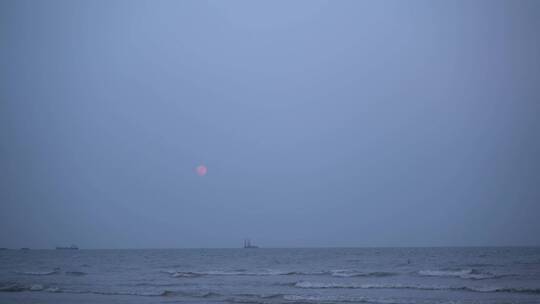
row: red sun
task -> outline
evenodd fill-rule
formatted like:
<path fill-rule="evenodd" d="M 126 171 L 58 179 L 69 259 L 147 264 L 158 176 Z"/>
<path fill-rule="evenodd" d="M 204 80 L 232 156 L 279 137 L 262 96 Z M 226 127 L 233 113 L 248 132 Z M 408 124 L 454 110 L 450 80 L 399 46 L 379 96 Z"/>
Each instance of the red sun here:
<path fill-rule="evenodd" d="M 197 175 L 201 176 L 205 176 L 206 175 L 208 170 L 206 166 L 204 165 L 200 165 L 196 167 L 196 171 Z"/>

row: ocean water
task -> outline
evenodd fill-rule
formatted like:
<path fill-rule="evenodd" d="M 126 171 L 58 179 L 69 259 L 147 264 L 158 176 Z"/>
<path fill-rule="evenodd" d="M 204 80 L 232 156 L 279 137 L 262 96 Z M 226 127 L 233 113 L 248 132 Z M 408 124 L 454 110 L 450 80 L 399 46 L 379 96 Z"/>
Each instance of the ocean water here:
<path fill-rule="evenodd" d="M 456 303 L 540 303 L 540 248 L 502 248 L 395 248 L 217 249 L 123 250 L 0 250 L 0 303 Z"/>

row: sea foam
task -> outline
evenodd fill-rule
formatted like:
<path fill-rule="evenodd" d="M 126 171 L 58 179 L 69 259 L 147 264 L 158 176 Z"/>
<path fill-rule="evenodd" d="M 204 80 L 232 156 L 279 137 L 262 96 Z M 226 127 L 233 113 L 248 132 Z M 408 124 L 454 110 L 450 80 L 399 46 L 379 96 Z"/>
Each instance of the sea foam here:
<path fill-rule="evenodd" d="M 417 285 L 395 284 L 360 284 L 348 283 L 322 282 L 315 282 L 302 281 L 294 283 L 293 286 L 297 288 L 314 289 L 402 289 L 425 290 L 438 290 L 461 291 L 466 291 L 488 293 L 517 293 L 540 294 L 540 288 L 513 288 L 507 287 L 485 286 L 453 286 L 431 285 Z"/>
<path fill-rule="evenodd" d="M 458 277 L 464 279 L 482 280 L 483 279 L 491 279 L 501 277 L 488 272 L 481 272 L 477 270 L 473 269 L 462 269 L 460 270 L 422 270 L 418 272 L 419 275 L 424 276 L 447 277 Z"/>

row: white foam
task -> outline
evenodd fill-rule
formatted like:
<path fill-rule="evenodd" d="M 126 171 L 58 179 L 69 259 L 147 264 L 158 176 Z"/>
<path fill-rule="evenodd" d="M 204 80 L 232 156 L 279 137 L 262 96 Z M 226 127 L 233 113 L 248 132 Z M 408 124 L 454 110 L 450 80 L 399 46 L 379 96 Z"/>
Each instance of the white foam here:
<path fill-rule="evenodd" d="M 347 289 L 407 289 L 430 290 L 448 290 L 453 288 L 445 286 L 437 286 L 415 285 L 393 284 L 364 284 L 342 283 L 338 283 L 332 282 L 328 283 L 322 282 L 314 282 L 303 281 L 297 282 L 294 286 L 299 288 L 314 289 L 340 289 L 338 288 Z"/>
<path fill-rule="evenodd" d="M 330 275 L 336 277 L 379 277 L 395 275 L 395 273 L 385 272 L 363 272 L 345 269 L 341 269 L 339 270 L 334 270 L 330 271 Z"/>
<path fill-rule="evenodd" d="M 341 296 L 334 296 L 312 295 L 284 295 L 283 298 L 288 301 L 303 302 L 321 302 L 328 303 L 326 302 L 362 303 L 392 304 L 408 304 L 413 302 L 408 301 L 404 302 L 393 299 L 384 299 L 372 298 L 360 296 L 361 297 Z"/>
<path fill-rule="evenodd" d="M 460 270 L 422 270 L 418 272 L 420 275 L 425 276 L 448 277 L 457 277 L 465 279 L 478 279 L 476 280 L 495 278 L 496 276 L 490 273 L 482 273 L 475 271 L 472 269 L 464 269 Z"/>
<path fill-rule="evenodd" d="M 459 276 L 466 275 L 472 273 L 472 269 L 465 269 L 463 270 L 423 270 L 419 271 L 420 276 L 421 275 L 428 276 Z"/>
<path fill-rule="evenodd" d="M 461 286 L 421 285 L 390 284 L 347 284 L 331 282 L 314 282 L 302 281 L 294 284 L 293 286 L 298 288 L 313 289 L 337 289 L 341 288 L 346 289 L 404 289 L 427 290 L 441 290 L 462 291 L 481 292 L 488 293 L 493 292 L 516 293 L 540 294 L 540 288 L 512 288 L 506 287 L 484 286 Z"/>
<path fill-rule="evenodd" d="M 297 274 L 300 275 L 305 273 L 288 271 L 274 270 L 269 269 L 269 270 L 260 271 L 256 272 L 234 271 L 215 270 L 203 271 L 161 271 L 167 273 L 174 277 L 188 277 L 207 276 L 205 275 L 214 276 L 268 276 L 291 275 Z M 312 273 L 315 274 L 323 274 L 321 273 Z"/>

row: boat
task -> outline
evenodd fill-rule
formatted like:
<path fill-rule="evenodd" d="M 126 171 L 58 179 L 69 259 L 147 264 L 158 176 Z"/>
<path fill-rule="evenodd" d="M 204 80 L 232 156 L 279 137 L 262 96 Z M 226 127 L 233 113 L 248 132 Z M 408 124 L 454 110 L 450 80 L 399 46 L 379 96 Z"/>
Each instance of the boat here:
<path fill-rule="evenodd" d="M 257 246 L 252 244 L 250 239 L 245 239 L 244 242 L 244 247 L 242 248 L 249 249 L 260 248 Z"/>
<path fill-rule="evenodd" d="M 58 246 L 55 248 L 58 250 L 77 250 L 79 249 L 76 245 L 72 245 L 68 247 Z"/>

